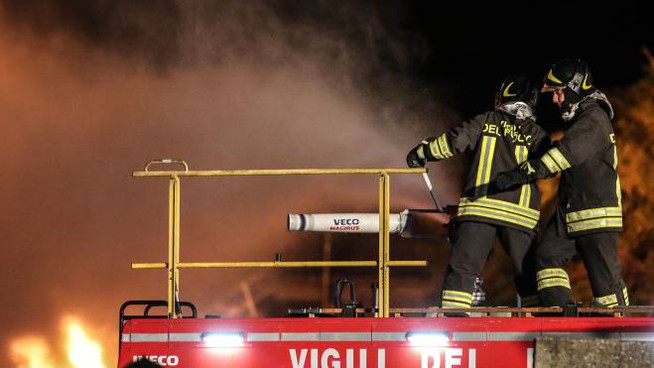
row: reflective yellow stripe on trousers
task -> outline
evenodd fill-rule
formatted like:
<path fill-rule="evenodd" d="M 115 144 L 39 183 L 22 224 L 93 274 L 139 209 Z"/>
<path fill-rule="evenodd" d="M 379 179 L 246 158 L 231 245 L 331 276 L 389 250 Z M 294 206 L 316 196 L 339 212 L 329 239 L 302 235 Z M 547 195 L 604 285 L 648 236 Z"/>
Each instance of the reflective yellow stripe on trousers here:
<path fill-rule="evenodd" d="M 546 268 L 548 269 L 543 269 L 537 272 L 537 288 L 539 291 L 546 288 L 555 287 L 563 287 L 569 289 L 571 289 L 568 273 L 564 269 L 560 268 Z"/>
<path fill-rule="evenodd" d="M 472 303 L 473 295 L 470 293 L 454 290 L 443 290 L 442 295 L 442 308 L 467 308 L 471 307 Z"/>

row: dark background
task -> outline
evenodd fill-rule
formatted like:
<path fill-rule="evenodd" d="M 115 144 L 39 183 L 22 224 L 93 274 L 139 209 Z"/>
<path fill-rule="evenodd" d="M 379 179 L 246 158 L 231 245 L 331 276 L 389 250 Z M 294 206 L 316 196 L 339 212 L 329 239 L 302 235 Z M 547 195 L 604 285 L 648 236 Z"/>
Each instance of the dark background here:
<path fill-rule="evenodd" d="M 516 71 L 528 72 L 534 80 L 542 80 L 549 65 L 564 57 L 579 57 L 587 62 L 600 89 L 617 89 L 641 78 L 645 72 L 646 61 L 641 48 L 654 46 L 654 28 L 650 14 L 641 6 L 628 4 L 622 5 L 612 4 L 610 9 L 591 4 L 577 3 L 559 4 L 555 2 L 530 4 L 517 6 L 498 4 L 485 12 L 477 12 L 474 5 L 466 3 L 460 7 L 456 5 L 448 11 L 430 1 L 411 2 L 408 28 L 415 30 L 426 37 L 432 51 L 416 71 L 416 77 L 430 85 L 445 84 L 446 88 L 439 89 L 439 94 L 452 106 L 466 115 L 474 114 L 482 106 L 488 106 L 494 90 L 503 76 Z M 550 130 L 559 126 L 549 119 L 557 117 L 545 109 L 546 119 L 541 119 L 541 123 Z M 545 103 L 539 107 L 546 108 L 551 104 Z"/>
<path fill-rule="evenodd" d="M 522 70 L 541 80 L 549 64 L 565 57 L 577 56 L 587 61 L 599 84 L 606 87 L 620 86 L 638 79 L 643 73 L 644 56 L 641 52 L 641 47 L 652 47 L 654 29 L 652 25 L 650 14 L 641 7 L 622 8 L 618 5 L 609 9 L 589 5 L 571 4 L 563 5 L 552 2 L 547 5 L 536 3 L 522 6 L 498 5 L 485 12 L 476 12 L 470 3 L 459 9 L 456 5 L 445 13 L 435 2 L 426 1 L 411 2 L 408 27 L 426 36 L 432 51 L 418 70 L 418 77 L 430 82 L 447 81 L 458 88 L 453 88 L 452 103 L 467 111 L 466 105 L 480 106 L 485 99 L 480 91 L 496 84 L 500 76 L 516 70 Z"/>

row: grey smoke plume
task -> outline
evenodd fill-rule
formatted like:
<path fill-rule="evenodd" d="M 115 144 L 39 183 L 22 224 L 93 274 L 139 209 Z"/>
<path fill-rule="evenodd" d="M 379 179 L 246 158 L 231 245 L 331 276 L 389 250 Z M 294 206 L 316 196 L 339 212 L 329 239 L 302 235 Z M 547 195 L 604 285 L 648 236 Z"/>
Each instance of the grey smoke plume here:
<path fill-rule="evenodd" d="M 3 246 L 3 304 L 12 308 L 0 318 L 6 342 L 22 334 L 37 333 L 54 336 L 60 315 L 75 314 L 107 331 L 108 360 L 115 360 L 116 315 L 119 304 L 128 299 L 165 298 L 165 274 L 161 271 L 130 271 L 129 262 L 165 262 L 167 249 L 167 180 L 133 179 L 130 174 L 152 158 L 183 158 L 195 169 L 349 167 L 405 167 L 404 155 L 420 138 L 437 133 L 458 119 L 454 114 L 430 98 L 410 76 L 410 67 L 425 51 L 419 40 L 397 28 L 396 8 L 382 8 L 374 2 L 350 3 L 278 1 L 163 1 L 150 3 L 129 1 L 5 2 L 1 8 L 0 47 L 0 119 L 3 135 L 0 153 L 3 178 L 0 188 L 0 240 Z M 286 260 L 319 259 L 321 238 L 285 232 L 285 215 L 289 212 L 346 211 L 375 211 L 377 203 L 376 177 L 254 178 L 189 179 L 182 182 L 182 261 L 272 260 L 275 252 L 283 252 Z M 319 272 L 190 270 L 182 272 L 182 297 L 198 303 L 206 312 L 243 317 L 239 281 L 248 280 L 261 310 L 283 311 L 284 298 L 300 300 L 293 280 L 319 287 Z M 397 275 L 421 276 L 410 283 L 398 280 L 398 296 L 410 296 L 419 304 L 431 297 L 441 276 L 443 248 L 436 250 L 425 243 L 396 242 L 405 254 L 437 261 L 429 270 L 397 271 Z M 429 197 L 419 177 L 392 177 L 392 208 L 430 207 Z M 335 258 L 374 257 L 375 237 L 358 239 L 335 237 Z M 447 165 L 438 165 L 432 174 L 444 202 L 455 200 L 457 183 Z M 319 289 L 308 297 L 320 301 Z M 0 365 L 11 366 L 3 355 Z"/>

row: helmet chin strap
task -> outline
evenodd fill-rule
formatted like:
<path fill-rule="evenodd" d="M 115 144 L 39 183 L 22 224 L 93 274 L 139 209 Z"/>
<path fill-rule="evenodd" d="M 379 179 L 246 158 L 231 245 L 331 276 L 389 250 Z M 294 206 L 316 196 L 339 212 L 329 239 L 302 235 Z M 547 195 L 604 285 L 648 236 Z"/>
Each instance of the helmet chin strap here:
<path fill-rule="evenodd" d="M 564 99 L 560 108 L 561 115 L 564 121 L 568 121 L 573 118 L 579 106 L 579 104 L 584 98 L 580 99 L 578 95 L 569 88 L 564 88 L 563 91 L 564 95 Z"/>
<path fill-rule="evenodd" d="M 570 101 L 568 97 L 569 95 L 573 95 L 579 97 L 575 93 L 566 89 L 565 92 L 565 98 L 560 110 L 561 111 L 561 115 L 564 121 L 568 121 L 575 117 L 576 112 L 579 107 L 580 103 L 589 98 L 595 99 L 599 104 L 606 112 L 610 119 L 613 119 L 614 113 L 612 106 L 608 100 L 605 94 L 598 90 L 596 90 L 592 93 L 582 98 L 575 98 L 576 102 L 574 101 Z"/>
<path fill-rule="evenodd" d="M 564 121 L 569 121 L 574 117 L 579 106 L 579 102 L 572 104 L 568 104 L 567 108 L 563 107 L 561 111 L 561 116 Z"/>

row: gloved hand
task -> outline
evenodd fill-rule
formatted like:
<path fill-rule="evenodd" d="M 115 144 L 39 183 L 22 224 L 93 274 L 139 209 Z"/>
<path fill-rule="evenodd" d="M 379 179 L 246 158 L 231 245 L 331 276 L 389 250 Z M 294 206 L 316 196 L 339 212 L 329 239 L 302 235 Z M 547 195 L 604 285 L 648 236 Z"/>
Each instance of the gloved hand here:
<path fill-rule="evenodd" d="M 532 166 L 529 161 L 525 161 L 516 169 L 512 171 L 500 173 L 492 183 L 495 190 L 500 191 L 505 191 L 530 182 L 535 181 L 538 177 L 536 171 Z"/>
<path fill-rule="evenodd" d="M 500 192 L 512 189 L 527 182 L 527 180 L 524 174 L 521 169 L 516 169 L 516 170 L 505 172 L 500 173 L 495 179 L 492 184 L 493 189 Z"/>
<path fill-rule="evenodd" d="M 407 164 L 410 168 L 417 168 L 424 167 L 426 162 L 425 158 L 424 157 L 424 153 L 421 158 L 419 152 L 423 149 L 423 145 L 421 144 L 415 147 L 408 153 L 406 158 Z"/>

